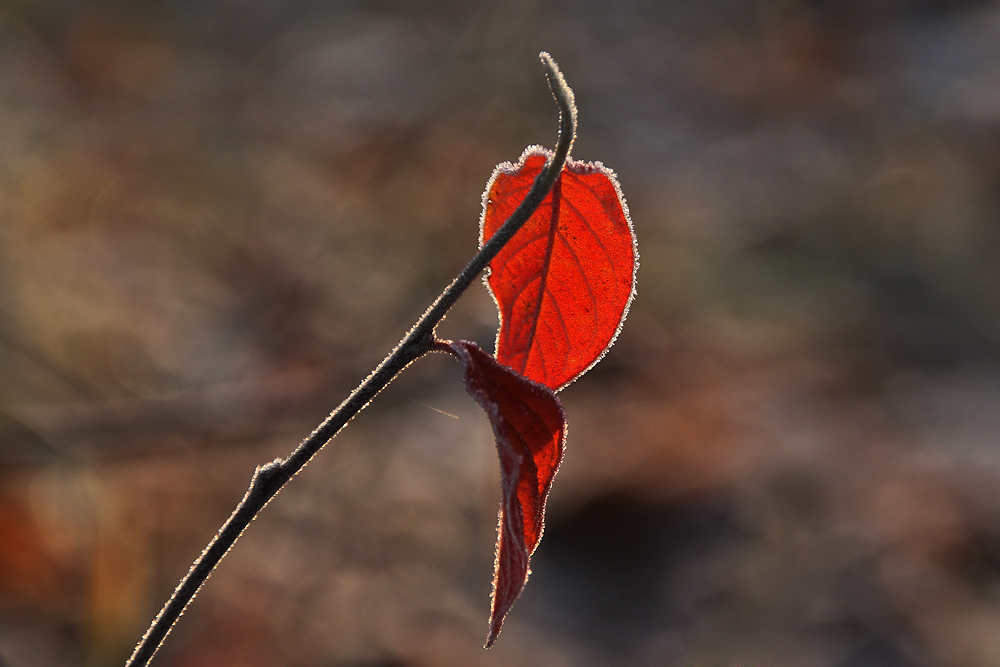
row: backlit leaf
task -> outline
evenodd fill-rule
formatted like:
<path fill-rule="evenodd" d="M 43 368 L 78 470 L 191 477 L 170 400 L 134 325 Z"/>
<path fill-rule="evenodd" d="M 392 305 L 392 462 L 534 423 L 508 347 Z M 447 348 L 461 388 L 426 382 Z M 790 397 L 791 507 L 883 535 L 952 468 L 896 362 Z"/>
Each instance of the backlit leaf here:
<path fill-rule="evenodd" d="M 490 627 L 487 648 L 493 644 L 500 631 L 505 617 L 521 592 L 529 574 L 529 559 L 540 541 L 543 529 L 545 503 L 554 476 L 562 459 L 566 429 L 565 413 L 555 393 L 544 385 L 527 379 L 498 362 L 475 344 L 467 341 L 443 341 L 444 346 L 464 364 L 466 389 L 486 412 L 493 428 L 501 468 L 501 493 Z"/>
<path fill-rule="evenodd" d="M 500 327 L 496 344 L 497 361 L 556 391 L 578 377 L 596 363 L 618 335 L 634 291 L 637 254 L 631 222 L 614 173 L 601 164 L 568 160 L 559 178 L 536 212 L 491 262 L 488 283 L 500 310 Z M 484 193 L 484 210 L 481 227 L 481 242 L 489 239 L 519 205 L 551 154 L 549 150 L 537 146 L 526 149 L 517 164 L 504 163 L 498 166 Z"/>

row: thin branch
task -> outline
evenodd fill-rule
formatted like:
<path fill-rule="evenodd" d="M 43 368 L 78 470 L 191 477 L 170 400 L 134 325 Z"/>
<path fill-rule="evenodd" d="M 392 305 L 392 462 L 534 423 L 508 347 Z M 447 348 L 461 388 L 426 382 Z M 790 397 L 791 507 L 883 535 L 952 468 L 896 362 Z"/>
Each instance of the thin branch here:
<path fill-rule="evenodd" d="M 409 364 L 432 349 L 435 341 L 434 329 L 455 302 L 516 232 L 524 225 L 552 188 L 567 159 L 575 137 L 576 111 L 573 95 L 557 65 L 546 52 L 540 55 L 552 91 L 560 110 L 559 136 L 555 152 L 518 208 L 427 310 L 389 356 L 285 459 L 277 459 L 256 469 L 248 490 L 236 509 L 192 566 L 137 646 L 125 667 L 146 667 L 177 620 L 217 565 L 257 514 L 307 462 Z"/>

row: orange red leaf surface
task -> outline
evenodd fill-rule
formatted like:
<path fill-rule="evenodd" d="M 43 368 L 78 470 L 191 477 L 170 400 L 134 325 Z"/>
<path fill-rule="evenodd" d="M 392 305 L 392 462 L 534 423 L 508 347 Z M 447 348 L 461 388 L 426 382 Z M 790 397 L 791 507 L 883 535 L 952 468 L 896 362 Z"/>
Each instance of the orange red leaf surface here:
<path fill-rule="evenodd" d="M 599 163 L 568 161 L 552 189 L 529 220 L 491 262 L 488 283 L 500 311 L 500 327 L 496 344 L 496 360 L 529 378 L 558 391 L 596 363 L 618 335 L 634 291 L 637 252 L 631 222 L 614 173 Z M 546 148 L 529 146 L 516 164 L 499 164 L 486 190 L 481 228 L 481 243 L 490 238 L 522 201 L 551 154 Z"/>
<path fill-rule="evenodd" d="M 594 365 L 617 337 L 634 294 L 637 254 L 632 226 L 615 175 L 601 164 L 568 161 L 540 206 L 491 261 L 487 281 L 501 314 L 495 357 L 468 341 L 437 341 L 437 346 L 459 358 L 464 365 L 466 389 L 488 414 L 494 433 L 501 467 L 501 493 L 490 627 L 487 648 L 495 642 L 506 616 L 527 582 L 530 558 L 541 539 L 547 496 L 563 455 L 566 429 L 565 413 L 555 393 Z M 517 164 L 503 163 L 496 168 L 484 194 L 480 236 L 481 246 L 493 236 L 523 201 L 552 153 L 538 146 L 526 149 Z"/>
<path fill-rule="evenodd" d="M 486 647 L 492 646 L 499 633 L 505 617 L 522 590 L 528 577 L 530 557 L 540 541 L 543 529 L 545 504 L 552 481 L 563 456 L 566 427 L 565 413 L 554 392 L 545 386 L 527 379 L 498 362 L 474 343 L 463 341 L 443 341 L 446 348 L 464 364 L 466 389 L 486 412 L 492 425 L 501 466 L 501 498 L 489 638 Z"/>

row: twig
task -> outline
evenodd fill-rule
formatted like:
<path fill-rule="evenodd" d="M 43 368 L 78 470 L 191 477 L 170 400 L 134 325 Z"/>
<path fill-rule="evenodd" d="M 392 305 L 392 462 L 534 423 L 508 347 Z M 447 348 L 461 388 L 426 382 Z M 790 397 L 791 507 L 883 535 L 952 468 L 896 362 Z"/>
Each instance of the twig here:
<path fill-rule="evenodd" d="M 575 137 L 576 111 L 573 95 L 557 65 L 546 52 L 539 54 L 551 88 L 560 110 L 559 134 L 555 152 L 518 208 L 427 310 L 389 356 L 285 459 L 277 459 L 256 469 L 248 490 L 232 514 L 195 562 L 175 590 L 137 646 L 125 667 L 144 667 L 149 663 L 178 618 L 243 531 L 260 511 L 295 474 L 393 379 L 414 360 L 432 350 L 435 339 L 434 329 L 455 302 L 510 239 L 532 215 L 553 186 L 567 159 Z"/>

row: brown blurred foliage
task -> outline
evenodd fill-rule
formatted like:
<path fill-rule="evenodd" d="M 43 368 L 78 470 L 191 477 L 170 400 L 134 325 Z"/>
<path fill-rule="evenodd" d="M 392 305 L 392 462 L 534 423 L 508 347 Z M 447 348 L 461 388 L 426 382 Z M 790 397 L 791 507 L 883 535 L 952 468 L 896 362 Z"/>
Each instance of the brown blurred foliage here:
<path fill-rule="evenodd" d="M 170 590 L 243 493 L 255 465 L 285 454 L 371 370 L 475 250 L 481 192 L 494 164 L 555 137 L 556 116 L 535 54 L 545 48 L 560 62 L 581 106 L 577 159 L 599 159 L 619 173 L 640 241 L 639 294 L 618 344 L 597 368 L 562 393 L 570 423 L 566 462 L 556 481 L 535 571 L 495 650 L 484 652 L 498 491 L 492 436 L 449 359 L 423 358 L 381 395 L 255 521 L 178 625 L 156 663 L 166 666 L 670 665 L 975 666 L 1000 664 L 1000 10 L 994 2 L 927 0 L 696 0 L 555 3 L 171 1 L 12 0 L 0 4 L 0 666 L 121 665 Z M 497 321 L 486 290 L 477 285 L 443 324 L 442 335 L 491 342 Z"/>

